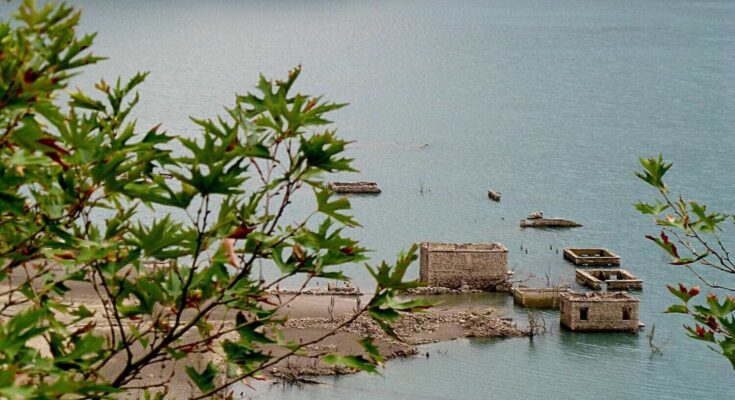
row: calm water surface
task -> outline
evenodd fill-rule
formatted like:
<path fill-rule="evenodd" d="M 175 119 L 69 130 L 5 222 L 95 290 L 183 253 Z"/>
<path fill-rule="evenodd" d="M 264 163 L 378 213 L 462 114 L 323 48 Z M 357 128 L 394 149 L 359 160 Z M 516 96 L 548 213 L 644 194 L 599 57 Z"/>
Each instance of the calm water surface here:
<path fill-rule="evenodd" d="M 352 104 L 333 116 L 343 136 L 356 141 L 351 152 L 361 173 L 354 178 L 377 180 L 385 192 L 379 197 L 353 199 L 355 214 L 364 226 L 353 234 L 374 250 L 374 259 L 389 258 L 415 241 L 501 241 L 511 250 L 510 263 L 518 275 L 548 273 L 554 281 L 573 278 L 573 269 L 556 251 L 563 246 L 606 246 L 622 255 L 623 266 L 646 281 L 641 298 L 641 318 L 663 344 L 663 356 L 651 356 L 645 334 L 575 334 L 558 330 L 558 315 L 545 314 L 553 333 L 533 340 L 464 340 L 425 346 L 431 357 L 390 362 L 383 378 L 364 374 L 327 380 L 330 385 L 302 388 L 261 388 L 244 396 L 262 399 L 318 398 L 323 399 L 522 399 L 735 398 L 735 376 L 725 360 L 683 336 L 682 319 L 661 313 L 671 300 L 664 285 L 677 279 L 694 282 L 688 274 L 669 266 L 643 236 L 655 230 L 648 219 L 637 214 L 631 204 L 652 194 L 633 176 L 638 157 L 662 153 L 675 164 L 669 184 L 718 209 L 735 211 L 735 3 L 716 1 L 511 1 L 481 2 L 287 2 L 82 1 L 84 28 L 99 32 L 97 52 L 112 58 L 78 78 L 82 88 L 102 77 L 128 76 L 139 70 L 151 70 L 137 115 L 142 125 L 164 122 L 170 131 L 196 135 L 187 115 L 212 116 L 234 100 L 234 93 L 252 89 L 259 72 L 278 78 L 297 63 L 305 66 L 299 89 Z M 566 231 L 520 230 L 517 220 L 536 209 L 584 223 L 584 228 Z M 482 301 L 520 318 L 508 297 L 490 296 Z M 488 202 L 486 191 L 490 186 L 503 193 L 502 203 Z M 367 274 L 357 266 L 350 272 L 359 284 L 368 282 Z"/>

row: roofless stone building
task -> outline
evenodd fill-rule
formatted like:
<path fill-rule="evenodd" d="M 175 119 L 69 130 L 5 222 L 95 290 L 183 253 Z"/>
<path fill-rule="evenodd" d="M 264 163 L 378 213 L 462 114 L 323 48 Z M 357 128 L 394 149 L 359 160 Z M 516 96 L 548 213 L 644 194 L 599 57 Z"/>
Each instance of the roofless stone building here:
<path fill-rule="evenodd" d="M 612 269 L 576 269 L 576 281 L 594 290 L 601 290 L 604 282 L 607 291 L 638 290 L 642 290 L 643 286 L 643 282 L 627 270 L 618 268 Z"/>
<path fill-rule="evenodd" d="M 420 247 L 420 280 L 432 286 L 459 288 L 465 285 L 473 289 L 506 291 L 510 290 L 508 267 L 507 248 L 499 243 L 470 243 L 464 244 L 423 242 Z"/>
<path fill-rule="evenodd" d="M 564 258 L 577 265 L 597 265 L 601 266 L 616 265 L 620 265 L 620 257 L 609 250 L 604 248 L 589 248 L 585 249 L 571 248 L 564 248 L 563 253 Z"/>
<path fill-rule="evenodd" d="M 622 292 L 606 293 L 580 293 L 568 292 L 561 294 L 561 306 L 560 321 L 561 325 L 573 331 L 636 331 L 640 328 L 639 315 L 639 300 L 631 295 Z"/>

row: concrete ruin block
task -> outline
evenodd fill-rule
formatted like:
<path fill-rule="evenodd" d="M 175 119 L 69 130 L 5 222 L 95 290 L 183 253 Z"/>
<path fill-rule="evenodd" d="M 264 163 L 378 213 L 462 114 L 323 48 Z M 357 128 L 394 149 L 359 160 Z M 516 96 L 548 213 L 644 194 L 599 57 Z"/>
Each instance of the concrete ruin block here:
<path fill-rule="evenodd" d="M 330 190 L 336 193 L 345 194 L 377 194 L 381 193 L 381 189 L 378 186 L 376 182 L 329 182 L 328 186 Z"/>
<path fill-rule="evenodd" d="M 470 243 L 466 244 L 444 243 L 433 243 L 423 242 L 420 247 L 420 281 L 427 283 L 432 286 L 455 288 L 466 286 L 472 289 L 506 291 L 510 290 L 507 253 L 507 248 L 499 243 Z"/>
<path fill-rule="evenodd" d="M 560 322 L 562 326 L 573 331 L 588 332 L 611 331 L 621 331 L 634 332 L 641 328 L 639 320 L 639 300 L 625 292 L 603 293 L 581 293 L 569 292 L 561 294 Z"/>
<path fill-rule="evenodd" d="M 643 282 L 631 273 L 624 269 L 617 268 L 613 269 L 577 269 L 575 274 L 577 282 L 595 290 L 601 290 L 604 283 L 608 291 L 632 290 L 642 290 L 643 286 Z"/>
<path fill-rule="evenodd" d="M 573 221 L 559 218 L 538 218 L 532 219 L 529 218 L 520 220 L 520 227 L 525 228 L 527 227 L 532 228 L 566 228 L 581 227 L 582 225 Z"/>
<path fill-rule="evenodd" d="M 517 287 L 513 287 L 512 292 L 515 304 L 529 308 L 542 308 L 559 309 L 561 304 L 561 294 L 569 292 L 569 289 L 565 287 L 539 288 Z"/>
<path fill-rule="evenodd" d="M 563 248 L 563 254 L 564 258 L 577 265 L 620 265 L 620 257 L 609 250 L 604 248 L 590 248 L 586 249 L 572 248 Z"/>

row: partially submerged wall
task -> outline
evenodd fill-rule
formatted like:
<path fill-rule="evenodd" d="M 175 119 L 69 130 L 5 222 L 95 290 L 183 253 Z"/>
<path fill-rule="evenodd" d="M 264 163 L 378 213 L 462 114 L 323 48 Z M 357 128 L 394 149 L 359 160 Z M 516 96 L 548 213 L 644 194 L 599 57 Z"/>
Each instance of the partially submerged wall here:
<path fill-rule="evenodd" d="M 586 270 L 580 269 L 576 269 L 576 281 L 594 290 L 601 290 L 603 282 L 608 291 L 628 290 L 632 289 L 637 290 L 642 290 L 643 286 L 643 282 L 631 273 L 624 269 L 616 268 L 614 269 L 590 269 Z"/>
<path fill-rule="evenodd" d="M 356 194 L 377 194 L 381 193 L 381 189 L 378 186 L 376 182 L 329 182 L 328 186 L 330 190 L 336 193 L 345 194 L 351 193 Z"/>
<path fill-rule="evenodd" d="M 513 287 L 512 292 L 515 304 L 530 308 L 546 308 L 559 309 L 561 302 L 561 294 L 570 291 L 566 287 L 546 288 Z"/>
<path fill-rule="evenodd" d="M 575 280 L 579 283 L 584 285 L 594 290 L 600 290 L 602 287 L 602 281 L 593 275 L 586 271 L 581 269 L 576 269 L 575 276 Z"/>
<path fill-rule="evenodd" d="M 620 265 L 620 257 L 607 249 L 601 248 L 587 248 L 583 249 L 579 248 L 563 248 L 563 254 L 564 258 L 577 265 Z"/>
<path fill-rule="evenodd" d="M 573 331 L 635 331 L 639 329 L 639 300 L 625 293 L 620 292 L 612 293 L 571 293 L 562 294 L 560 320 L 561 325 Z"/>
<path fill-rule="evenodd" d="M 446 243 L 425 243 L 420 244 L 420 280 L 433 286 L 456 288 L 466 285 L 473 289 L 509 291 L 508 276 L 507 248 L 499 243 L 460 244 Z"/>

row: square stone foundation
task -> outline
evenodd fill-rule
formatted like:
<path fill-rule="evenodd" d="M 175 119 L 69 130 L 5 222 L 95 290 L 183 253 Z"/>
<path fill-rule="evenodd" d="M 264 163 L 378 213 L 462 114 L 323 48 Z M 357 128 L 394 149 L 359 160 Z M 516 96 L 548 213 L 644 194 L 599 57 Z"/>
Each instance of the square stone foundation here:
<path fill-rule="evenodd" d="M 572 248 L 564 248 L 563 253 L 564 258 L 577 265 L 595 265 L 599 266 L 610 265 L 620 265 L 620 257 L 607 249 L 601 248 L 590 248 L 586 249 Z"/>
<path fill-rule="evenodd" d="M 594 290 L 601 290 L 604 284 L 608 292 L 609 291 L 636 290 L 642 290 L 643 286 L 643 282 L 631 273 L 624 269 L 616 268 L 614 269 L 576 269 L 576 281 Z"/>

